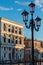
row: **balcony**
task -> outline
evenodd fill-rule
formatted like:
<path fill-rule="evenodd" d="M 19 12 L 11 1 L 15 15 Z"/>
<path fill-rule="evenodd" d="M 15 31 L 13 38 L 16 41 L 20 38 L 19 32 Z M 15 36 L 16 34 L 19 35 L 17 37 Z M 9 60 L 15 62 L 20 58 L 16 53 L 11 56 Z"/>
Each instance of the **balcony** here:
<path fill-rule="evenodd" d="M 25 45 L 23 44 L 16 44 L 15 48 L 19 50 L 24 49 Z"/>

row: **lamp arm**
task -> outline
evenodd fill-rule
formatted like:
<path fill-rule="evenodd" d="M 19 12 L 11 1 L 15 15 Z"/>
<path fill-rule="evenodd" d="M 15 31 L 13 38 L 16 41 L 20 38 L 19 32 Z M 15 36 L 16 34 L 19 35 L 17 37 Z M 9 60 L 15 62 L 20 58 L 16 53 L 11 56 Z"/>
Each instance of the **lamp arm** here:
<path fill-rule="evenodd" d="M 30 28 L 30 24 L 28 25 L 27 26 L 27 22 L 25 22 L 25 25 L 28 30 Z"/>

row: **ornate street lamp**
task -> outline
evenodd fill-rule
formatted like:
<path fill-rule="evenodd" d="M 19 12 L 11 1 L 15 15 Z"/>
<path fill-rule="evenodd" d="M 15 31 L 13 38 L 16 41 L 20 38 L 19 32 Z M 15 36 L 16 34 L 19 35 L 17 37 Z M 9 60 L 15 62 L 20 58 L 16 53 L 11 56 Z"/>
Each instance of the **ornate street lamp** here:
<path fill-rule="evenodd" d="M 29 28 L 27 29 L 31 28 L 32 38 L 32 65 L 34 65 L 34 28 L 36 31 L 40 31 L 39 30 L 41 24 L 40 20 L 41 22 L 41 18 L 38 17 L 38 15 L 34 21 L 33 16 L 35 8 L 35 4 L 31 2 L 29 5 L 30 9 L 31 17 L 31 21 L 30 19 L 29 25 L 27 24 L 28 20 L 28 14 L 30 14 L 26 11 L 25 10 L 22 12 L 23 20 L 25 24 L 26 28 Z"/>
<path fill-rule="evenodd" d="M 35 18 L 36 22 L 36 26 L 39 28 L 41 25 L 40 19 L 41 20 L 42 19 L 37 16 L 36 20 Z"/>
<path fill-rule="evenodd" d="M 24 10 L 23 14 L 22 12 L 23 17 L 23 21 L 26 22 L 28 21 L 28 15 L 29 13 L 28 12 Z"/>
<path fill-rule="evenodd" d="M 29 5 L 30 9 L 30 13 L 32 13 L 33 15 L 35 8 L 35 4 L 31 2 Z"/>

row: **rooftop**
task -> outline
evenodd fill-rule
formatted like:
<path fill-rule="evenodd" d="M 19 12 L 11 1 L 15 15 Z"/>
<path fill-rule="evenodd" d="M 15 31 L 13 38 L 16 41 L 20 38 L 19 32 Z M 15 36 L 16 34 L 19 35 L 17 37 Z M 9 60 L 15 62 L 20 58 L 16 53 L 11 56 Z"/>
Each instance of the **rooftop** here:
<path fill-rule="evenodd" d="M 24 26 L 24 25 L 11 20 L 5 19 L 7 18 L 0 17 L 1 20 L 4 20 L 8 22 L 14 23 L 19 25 Z"/>

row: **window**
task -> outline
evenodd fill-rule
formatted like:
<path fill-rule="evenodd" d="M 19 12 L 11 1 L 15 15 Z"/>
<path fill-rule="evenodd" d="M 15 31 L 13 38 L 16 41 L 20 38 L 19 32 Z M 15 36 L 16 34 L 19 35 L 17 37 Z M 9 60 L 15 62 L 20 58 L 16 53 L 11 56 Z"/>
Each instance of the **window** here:
<path fill-rule="evenodd" d="M 27 39 L 24 40 L 25 48 L 31 48 L 32 45 L 31 40 Z"/>
<path fill-rule="evenodd" d="M 8 35 L 8 43 L 10 43 L 10 41 L 11 35 Z"/>
<path fill-rule="evenodd" d="M 10 43 L 10 39 L 8 39 L 8 43 Z"/>
<path fill-rule="evenodd" d="M 11 49 L 11 47 L 9 47 L 9 52 Z"/>
<path fill-rule="evenodd" d="M 9 60 L 11 60 L 11 53 L 9 53 Z"/>
<path fill-rule="evenodd" d="M 10 27 L 10 25 L 7 26 Z"/>
<path fill-rule="evenodd" d="M 12 38 L 12 43 L 14 43 L 14 40 Z"/>
<path fill-rule="evenodd" d="M 4 24 L 3 27 L 4 31 L 6 31 L 6 24 Z"/>
<path fill-rule="evenodd" d="M 16 35 L 17 34 L 17 30 L 15 30 Z"/>
<path fill-rule="evenodd" d="M 30 49 L 32 45 L 32 44 L 30 40 L 27 40 L 28 45 L 27 45 Z"/>
<path fill-rule="evenodd" d="M 12 26 L 12 33 L 14 33 L 14 26 Z"/>
<path fill-rule="evenodd" d="M 21 55 L 20 53 L 20 57 L 21 59 Z"/>
<path fill-rule="evenodd" d="M 21 45 L 22 40 L 21 42 L 21 38 L 19 38 L 19 42 Z"/>
<path fill-rule="evenodd" d="M 35 43 L 35 47 L 37 47 L 37 43 Z"/>
<path fill-rule="evenodd" d="M 4 42 L 6 42 L 6 37 L 5 33 L 3 38 Z"/>
<path fill-rule="evenodd" d="M 10 33 L 10 28 L 8 30 Z"/>
<path fill-rule="evenodd" d="M 12 50 L 12 57 L 14 60 L 14 47 Z"/>
<path fill-rule="evenodd" d="M 19 60 L 19 57 L 17 52 L 16 55 L 16 60 Z"/>
<path fill-rule="evenodd" d="M 41 46 L 43 49 L 43 42 L 41 42 Z"/>
<path fill-rule="evenodd" d="M 6 47 L 4 47 L 4 52 L 6 49 Z"/>
<path fill-rule="evenodd" d="M 15 32 L 17 35 L 17 27 L 15 27 Z"/>
<path fill-rule="evenodd" d="M 16 45 L 18 42 L 18 40 L 15 40 Z"/>
<path fill-rule="evenodd" d="M 16 45 L 18 42 L 17 38 L 19 37 L 15 37 L 15 41 Z"/>
<path fill-rule="evenodd" d="M 16 50 L 17 52 L 17 49 Z"/>
<path fill-rule="evenodd" d="M 19 30 L 19 34 L 23 33 L 22 32 L 20 28 Z"/>
<path fill-rule="evenodd" d="M 6 42 L 6 38 L 4 38 L 4 42 Z"/>
<path fill-rule="evenodd" d="M 14 43 L 14 36 L 12 36 L 12 42 L 10 43 Z"/>
<path fill-rule="evenodd" d="M 8 32 L 10 32 L 10 25 L 8 25 Z"/>
<path fill-rule="evenodd" d="M 43 58 L 43 53 L 41 53 L 41 57 Z"/>
<path fill-rule="evenodd" d="M 14 28 L 17 29 L 17 27 Z"/>

